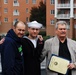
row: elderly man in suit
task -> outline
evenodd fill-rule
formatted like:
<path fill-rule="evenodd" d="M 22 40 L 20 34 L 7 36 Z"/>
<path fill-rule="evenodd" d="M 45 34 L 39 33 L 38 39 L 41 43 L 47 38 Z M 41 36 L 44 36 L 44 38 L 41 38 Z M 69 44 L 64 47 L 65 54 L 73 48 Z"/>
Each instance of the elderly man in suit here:
<path fill-rule="evenodd" d="M 41 57 L 42 55 L 42 60 L 46 55 L 46 68 L 47 68 L 52 54 L 54 54 L 58 56 L 66 59 L 72 62 L 68 64 L 70 65 L 66 66 L 68 67 L 68 70 L 67 75 L 76 75 L 76 41 L 73 40 L 68 38 L 67 35 L 67 25 L 65 21 L 58 21 L 56 24 L 55 28 L 56 32 L 56 36 L 45 41 L 44 47 Z M 63 74 L 52 71 L 47 69 L 46 72 L 47 70 L 47 75 L 63 75 Z"/>

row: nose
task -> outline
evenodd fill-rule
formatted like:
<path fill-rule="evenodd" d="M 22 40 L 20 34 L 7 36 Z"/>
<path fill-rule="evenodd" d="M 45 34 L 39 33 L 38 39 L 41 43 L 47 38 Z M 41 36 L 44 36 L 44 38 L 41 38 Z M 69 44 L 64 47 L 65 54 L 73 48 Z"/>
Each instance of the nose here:
<path fill-rule="evenodd" d="M 20 33 L 23 33 L 23 31 L 20 31 Z"/>
<path fill-rule="evenodd" d="M 24 34 L 25 31 L 22 31 L 21 29 L 20 34 Z"/>
<path fill-rule="evenodd" d="M 38 31 L 36 30 L 35 28 L 34 32 Z"/>

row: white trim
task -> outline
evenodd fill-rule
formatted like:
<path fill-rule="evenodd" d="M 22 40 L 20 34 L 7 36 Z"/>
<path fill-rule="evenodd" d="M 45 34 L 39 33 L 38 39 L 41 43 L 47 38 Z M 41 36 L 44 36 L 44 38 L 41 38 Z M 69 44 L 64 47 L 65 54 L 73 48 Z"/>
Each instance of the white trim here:
<path fill-rule="evenodd" d="M 74 9 L 73 11 L 73 4 L 74 6 L 73 0 L 70 0 L 70 17 L 73 18 L 74 17 L 73 13 Z"/>
<path fill-rule="evenodd" d="M 55 19 L 57 16 L 57 8 L 58 0 L 55 0 Z"/>

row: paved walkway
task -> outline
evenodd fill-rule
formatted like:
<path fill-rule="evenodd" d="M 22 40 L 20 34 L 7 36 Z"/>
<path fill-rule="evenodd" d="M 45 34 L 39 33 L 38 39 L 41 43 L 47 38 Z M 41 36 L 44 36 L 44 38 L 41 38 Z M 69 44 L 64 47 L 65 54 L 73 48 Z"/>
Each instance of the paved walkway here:
<path fill-rule="evenodd" d="M 41 75 L 46 75 L 45 64 L 46 66 L 46 58 L 41 64 Z"/>

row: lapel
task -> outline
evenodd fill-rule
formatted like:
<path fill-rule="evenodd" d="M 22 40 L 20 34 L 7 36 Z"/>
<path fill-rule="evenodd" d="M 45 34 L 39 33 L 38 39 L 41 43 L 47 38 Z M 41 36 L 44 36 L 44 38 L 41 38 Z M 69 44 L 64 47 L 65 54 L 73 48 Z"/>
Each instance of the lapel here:
<path fill-rule="evenodd" d="M 57 37 L 58 36 L 55 36 L 52 41 L 52 54 L 54 54 L 58 55 L 59 49 L 59 41 Z"/>
<path fill-rule="evenodd" d="M 73 48 L 70 40 L 70 39 L 67 38 L 67 45 L 71 56 L 72 62 L 74 60 L 73 57 L 75 56 L 74 53 L 73 49 L 74 47 Z"/>

